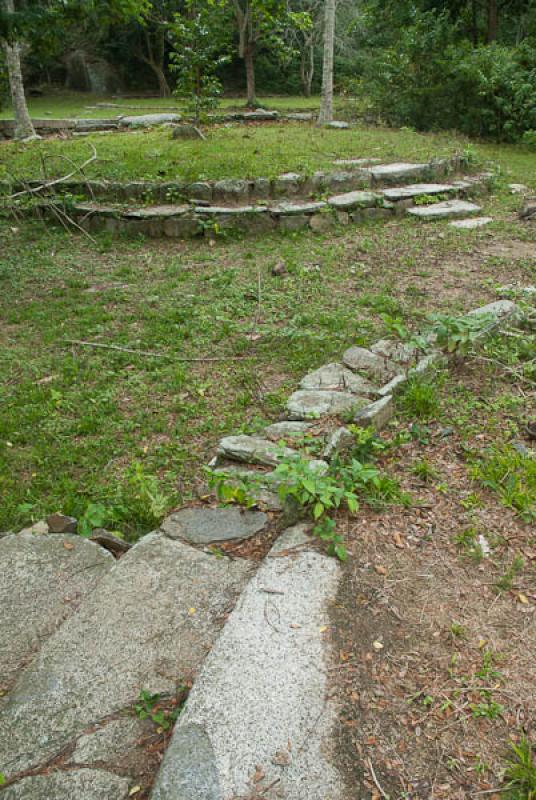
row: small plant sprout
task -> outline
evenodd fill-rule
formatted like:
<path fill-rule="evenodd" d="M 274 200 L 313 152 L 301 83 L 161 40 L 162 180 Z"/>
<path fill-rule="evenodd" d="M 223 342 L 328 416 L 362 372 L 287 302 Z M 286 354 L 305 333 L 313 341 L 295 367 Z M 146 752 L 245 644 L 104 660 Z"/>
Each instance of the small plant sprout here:
<path fill-rule="evenodd" d="M 505 787 L 505 797 L 509 800 L 536 800 L 536 760 L 534 746 L 524 734 L 518 743 L 510 742 L 511 753 L 504 773 Z"/>

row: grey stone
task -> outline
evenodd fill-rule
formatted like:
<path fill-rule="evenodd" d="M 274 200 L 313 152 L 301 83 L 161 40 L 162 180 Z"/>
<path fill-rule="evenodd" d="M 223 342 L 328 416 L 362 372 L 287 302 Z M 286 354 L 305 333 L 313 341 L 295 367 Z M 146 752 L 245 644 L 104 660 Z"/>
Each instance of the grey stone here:
<path fill-rule="evenodd" d="M 398 374 L 386 384 L 379 389 L 379 396 L 384 397 L 389 395 L 393 395 L 400 390 L 407 381 L 407 374 Z"/>
<path fill-rule="evenodd" d="M 430 168 L 430 164 L 418 163 L 399 162 L 390 164 L 382 164 L 377 166 L 373 166 L 370 171 L 374 182 L 385 185 L 412 178 L 419 176 L 423 176 Z"/>
<path fill-rule="evenodd" d="M 98 769 L 88 769 L 82 768 L 78 770 L 60 771 L 53 771 L 46 775 L 39 775 L 27 777 L 1 791 L 3 800 L 126 800 L 129 792 L 129 784 L 126 778 Z"/>
<path fill-rule="evenodd" d="M 114 565 L 113 569 L 101 579 L 98 590 L 86 598 L 80 608 L 42 647 L 38 656 L 22 674 L 0 712 L 0 729 L 10 731 L 10 736 L 0 738 L 0 762 L 7 777 L 43 764 L 99 721 L 133 706 L 141 688 L 160 693 L 174 692 L 178 680 L 195 674 L 221 627 L 224 615 L 243 587 L 252 567 L 244 562 L 211 556 L 154 532 L 146 536 Z M 102 550 L 97 550 L 103 557 L 112 559 Z"/>
<path fill-rule="evenodd" d="M 485 226 L 486 225 L 493 221 L 493 217 L 477 217 L 472 219 L 462 220 L 458 220 L 450 222 L 450 226 L 460 229 L 473 229 Z"/>
<path fill-rule="evenodd" d="M 276 466 L 283 457 L 290 457 L 295 455 L 295 451 L 286 447 L 282 447 L 264 438 L 245 435 L 228 436 L 221 440 L 218 449 L 218 456 L 237 461 L 252 464 L 257 464 L 265 466 Z"/>
<path fill-rule="evenodd" d="M 526 220 L 530 220 L 536 218 L 536 198 L 529 198 L 525 203 L 519 214 L 520 219 Z"/>
<path fill-rule="evenodd" d="M 310 223 L 310 215 L 300 214 L 302 215 L 282 216 L 277 218 L 279 229 L 286 232 L 291 232 L 305 228 L 308 228 Z"/>
<path fill-rule="evenodd" d="M 93 530 L 90 540 L 96 543 L 113 554 L 116 555 L 121 555 L 132 548 L 132 544 L 102 528 L 98 528 Z"/>
<path fill-rule="evenodd" d="M 377 158 L 350 158 L 348 159 L 338 159 L 333 162 L 335 165 L 342 166 L 355 166 L 360 168 L 369 165 L 377 163 L 381 160 Z"/>
<path fill-rule="evenodd" d="M 191 215 L 186 214 L 181 216 L 165 219 L 163 223 L 163 232 L 166 237 L 171 238 L 184 238 L 186 239 L 195 237 L 200 231 L 199 220 Z"/>
<path fill-rule="evenodd" d="M 179 122 L 181 118 L 181 115 L 176 113 L 159 113 L 155 114 L 151 114 L 128 116 L 123 116 L 119 118 L 119 125 L 127 127 L 148 127 L 160 125 L 171 122 Z"/>
<path fill-rule="evenodd" d="M 160 527 L 168 537 L 175 539 L 182 539 L 194 544 L 211 544 L 217 542 L 248 539 L 266 528 L 269 520 L 265 513 L 249 510 L 245 510 L 235 507 L 212 508 L 208 507 L 194 507 L 182 509 L 168 516 Z"/>
<path fill-rule="evenodd" d="M 250 217 L 265 214 L 269 209 L 265 206 L 257 206 L 249 205 L 247 206 L 201 206 L 194 209 L 195 213 L 202 216 L 219 216 L 217 217 L 229 216 L 234 218 L 245 215 Z"/>
<path fill-rule="evenodd" d="M 228 179 L 218 181 L 213 184 L 213 197 L 216 202 L 225 202 L 229 201 L 242 202 L 248 198 L 249 192 L 249 185 L 248 181 L 237 179 Z"/>
<path fill-rule="evenodd" d="M 334 766 L 333 729 L 337 715 L 334 700 L 328 698 L 330 682 L 328 665 L 329 639 L 324 632 L 329 624 L 328 608 L 336 596 L 341 570 L 336 560 L 307 549 L 304 526 L 296 526 L 282 536 L 247 587 L 229 618 L 222 634 L 207 659 L 177 724 L 153 790 L 152 800 L 230 800 L 240 797 L 249 797 L 277 782 L 278 795 L 289 800 L 343 800 L 343 780 Z M 253 778 L 258 769 L 263 771 L 263 778 L 255 784 Z"/>
<path fill-rule="evenodd" d="M 300 383 L 300 388 L 307 390 L 326 390 L 347 391 L 361 395 L 373 395 L 377 393 L 377 389 L 371 383 L 361 376 L 356 374 L 342 364 L 336 363 L 329 363 L 310 373 L 304 377 Z"/>
<path fill-rule="evenodd" d="M 250 187 L 250 197 L 257 199 L 265 199 L 270 197 L 271 193 L 271 182 L 269 178 L 257 178 L 252 181 Z"/>
<path fill-rule="evenodd" d="M 325 174 L 323 182 L 326 191 L 337 194 L 346 191 L 353 191 L 364 186 L 368 186 L 368 176 L 361 171 L 354 170 L 350 171 L 338 171 Z"/>
<path fill-rule="evenodd" d="M 527 186 L 523 184 L 512 183 L 507 185 L 510 190 L 512 194 L 523 194 L 529 191 L 529 190 Z"/>
<path fill-rule="evenodd" d="M 379 199 L 378 195 L 371 192 L 363 191 L 355 191 L 333 196 L 328 199 L 328 204 L 337 210 L 342 211 L 375 206 Z"/>
<path fill-rule="evenodd" d="M 365 208 L 354 211 L 351 215 L 353 221 L 358 222 L 364 219 L 373 220 L 382 220 L 387 219 L 393 216 L 394 210 L 389 208 L 381 207 L 373 207 L 369 208 Z"/>
<path fill-rule="evenodd" d="M 180 217 L 187 213 L 191 208 L 187 205 L 181 205 L 165 204 L 167 205 L 147 206 L 143 208 L 125 210 L 121 216 L 125 219 L 151 220 L 156 219 L 166 219 Z"/>
<path fill-rule="evenodd" d="M 314 117 L 313 113 L 309 112 L 293 112 L 286 115 L 286 119 L 293 121 L 306 121 L 304 122 L 313 121 Z"/>
<path fill-rule="evenodd" d="M 16 535 L 4 536 L 0 541 L 0 606 L 2 610 L 2 624 L 0 628 L 0 682 L 4 685 L 10 684 L 15 678 L 17 673 L 36 653 L 43 642 L 77 610 L 82 599 L 94 590 L 103 576 L 111 569 L 115 562 L 111 556 L 96 545 L 76 535 L 61 534 L 46 536 L 36 536 L 27 531 Z"/>
<path fill-rule="evenodd" d="M 307 436 L 310 431 L 314 430 L 315 424 L 301 421 L 283 421 L 281 422 L 275 423 L 266 427 L 264 433 L 269 438 L 276 440 L 288 438 Z"/>
<path fill-rule="evenodd" d="M 83 735 L 78 740 L 75 748 L 68 760 L 68 764 L 82 764 L 86 765 L 101 762 L 111 765 L 121 766 L 121 762 L 129 756 L 136 747 L 138 739 L 144 734 L 144 726 L 142 721 L 132 716 L 122 716 L 119 718 L 108 721 L 94 731 Z"/>
<path fill-rule="evenodd" d="M 450 184 L 426 183 L 422 183 L 386 189 L 381 192 L 384 197 L 390 201 L 395 202 L 409 199 L 413 199 L 420 196 L 451 193 L 456 190 L 456 187 Z"/>
<path fill-rule="evenodd" d="M 75 119 L 75 131 L 79 133 L 91 133 L 97 131 L 101 132 L 104 131 L 109 131 L 118 129 L 119 125 L 117 119 Z"/>
<path fill-rule="evenodd" d="M 270 213 L 276 216 L 289 216 L 314 214 L 326 207 L 326 203 L 322 202 L 315 202 L 283 202 L 275 206 L 270 208 Z"/>
<path fill-rule="evenodd" d="M 320 213 L 311 216 L 309 224 L 311 229 L 317 233 L 325 233 L 329 231 L 334 227 L 335 221 L 335 217 L 331 214 Z"/>
<path fill-rule="evenodd" d="M 382 339 L 371 346 L 371 352 L 381 356 L 399 364 L 406 365 L 415 359 L 419 352 L 417 347 L 413 345 L 405 344 L 399 341 L 386 339 Z"/>
<path fill-rule="evenodd" d="M 194 139 L 204 140 L 206 138 L 196 126 L 189 124 L 181 124 L 173 128 L 172 133 L 172 139 L 176 140 L 181 139 L 181 140 Z"/>
<path fill-rule="evenodd" d="M 213 196 L 213 189 L 212 185 L 206 182 L 194 182 L 187 187 L 188 196 L 194 200 L 212 202 Z"/>
<path fill-rule="evenodd" d="M 237 115 L 239 119 L 242 119 L 247 122 L 264 121 L 276 120 L 279 116 L 278 112 L 274 110 L 267 110 L 260 108 L 250 112 L 245 112 L 239 115 Z"/>
<path fill-rule="evenodd" d="M 355 445 L 355 438 L 351 431 L 344 427 L 339 427 L 330 436 L 322 456 L 328 461 L 332 459 L 335 456 L 350 451 Z"/>
<path fill-rule="evenodd" d="M 45 520 L 39 520 L 27 528 L 23 529 L 18 533 L 23 534 L 30 534 L 39 536 L 49 534 L 48 525 Z"/>
<path fill-rule="evenodd" d="M 342 130 L 349 129 L 350 127 L 349 123 L 342 121 L 341 121 L 334 120 L 327 123 L 326 127 L 333 129 Z"/>
<path fill-rule="evenodd" d="M 331 391 L 300 390 L 293 393 L 287 401 L 287 408 L 290 418 L 297 420 L 312 418 L 318 418 L 326 416 L 336 416 L 341 414 L 352 413 L 367 404 L 367 400 L 351 393 Z"/>
<path fill-rule="evenodd" d="M 512 301 L 503 299 L 488 304 L 470 311 L 468 315 L 475 316 L 491 315 L 498 321 L 505 318 L 515 319 L 519 319 L 523 317 L 523 313 L 519 307 Z"/>
<path fill-rule="evenodd" d="M 432 220 L 468 216 L 476 214 L 482 209 L 477 205 L 464 200 L 455 199 L 429 205 L 414 207 L 407 209 L 406 213 L 424 220 Z"/>
<path fill-rule="evenodd" d="M 375 382 L 380 381 L 380 382 L 389 381 L 397 375 L 402 373 L 402 369 L 391 360 L 362 347 L 354 346 L 345 351 L 343 355 L 343 360 L 344 364 L 354 371 L 362 373 Z"/>
<path fill-rule="evenodd" d="M 303 181 L 302 175 L 290 172 L 280 175 L 272 181 L 272 191 L 274 195 L 286 195 L 286 196 L 298 194 L 301 190 L 301 185 Z"/>
<path fill-rule="evenodd" d="M 392 396 L 388 395 L 369 405 L 357 413 L 354 419 L 355 424 L 364 427 L 374 426 L 378 431 L 384 427 L 394 414 L 394 405 Z"/>

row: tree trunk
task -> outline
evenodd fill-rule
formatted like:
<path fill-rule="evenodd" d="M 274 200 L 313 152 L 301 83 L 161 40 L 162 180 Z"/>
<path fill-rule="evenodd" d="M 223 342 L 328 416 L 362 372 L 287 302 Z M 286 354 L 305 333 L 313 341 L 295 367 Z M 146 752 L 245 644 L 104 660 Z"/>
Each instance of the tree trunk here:
<path fill-rule="evenodd" d="M 301 64 L 301 76 L 302 90 L 305 97 L 310 97 L 312 92 L 312 83 L 314 75 L 314 42 L 312 38 L 306 42 L 302 55 Z"/>
<path fill-rule="evenodd" d="M 167 98 L 171 96 L 171 91 L 165 74 L 162 65 L 158 63 L 147 60 L 148 64 L 154 72 L 158 82 L 159 92 L 159 96 L 163 98 Z"/>
<path fill-rule="evenodd" d="M 495 41 L 497 37 L 498 17 L 497 0 L 488 0 L 488 15 L 487 38 L 487 43 L 489 44 Z"/>
<path fill-rule="evenodd" d="M 255 77 L 254 54 L 254 44 L 250 42 L 245 44 L 244 53 L 244 58 L 246 73 L 247 95 L 247 102 L 246 104 L 248 108 L 256 108 Z"/>
<path fill-rule="evenodd" d="M 472 43 L 474 47 L 477 47 L 479 38 L 478 29 L 478 15 L 477 0 L 471 0 L 471 23 Z"/>
<path fill-rule="evenodd" d="M 4 49 L 14 116 L 15 128 L 14 134 L 16 139 L 26 139 L 37 138 L 28 110 L 25 96 L 21 65 L 20 46 L 19 42 L 11 42 L 3 41 Z M 3 0 L 3 9 L 6 14 L 14 14 L 14 0 Z"/>
<path fill-rule="evenodd" d="M 322 83 L 321 100 L 320 110 L 318 120 L 319 125 L 325 124 L 333 120 L 333 95 L 334 61 L 335 29 L 336 5 L 336 0 L 325 0 L 324 39 Z"/>

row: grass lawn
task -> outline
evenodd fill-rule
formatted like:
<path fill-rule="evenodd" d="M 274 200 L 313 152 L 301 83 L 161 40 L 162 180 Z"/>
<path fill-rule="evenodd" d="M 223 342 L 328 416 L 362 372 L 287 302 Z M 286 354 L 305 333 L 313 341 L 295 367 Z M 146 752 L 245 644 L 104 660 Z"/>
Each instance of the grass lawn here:
<path fill-rule="evenodd" d="M 35 118 L 58 118 L 62 119 L 81 118 L 112 118 L 121 114 L 132 114 L 157 112 L 164 109 L 181 111 L 185 108 L 183 101 L 179 98 L 105 96 L 86 93 L 61 91 L 46 94 L 41 97 L 28 97 L 28 105 L 31 116 Z M 313 110 L 319 107 L 319 96 L 306 97 L 298 96 L 261 96 L 257 99 L 261 106 L 283 112 L 297 110 Z M 218 108 L 225 109 L 243 109 L 245 105 L 245 97 L 223 97 Z M 13 116 L 11 108 L 8 106 L 0 110 L 0 119 L 7 119 Z M 339 104 L 345 101 L 338 100 Z"/>

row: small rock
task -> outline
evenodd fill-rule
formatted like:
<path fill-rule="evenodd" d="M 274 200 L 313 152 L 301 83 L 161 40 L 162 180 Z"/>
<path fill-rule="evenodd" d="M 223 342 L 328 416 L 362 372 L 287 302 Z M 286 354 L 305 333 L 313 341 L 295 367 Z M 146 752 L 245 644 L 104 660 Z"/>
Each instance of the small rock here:
<path fill-rule="evenodd" d="M 106 530 L 101 528 L 93 529 L 90 539 L 117 556 L 126 552 L 133 546 L 130 543 L 123 540 Z"/>
<path fill-rule="evenodd" d="M 536 217 L 536 198 L 530 198 L 525 204 L 519 214 L 520 218 L 524 220 L 530 220 Z"/>
<path fill-rule="evenodd" d="M 363 374 L 372 380 L 377 381 L 390 381 L 397 375 L 402 374 L 403 370 L 391 360 L 362 347 L 355 346 L 348 349 L 343 355 L 343 361 L 350 369 Z"/>
<path fill-rule="evenodd" d="M 350 126 L 348 122 L 342 121 L 334 120 L 327 123 L 326 127 L 333 129 L 342 130 L 349 129 Z"/>
<path fill-rule="evenodd" d="M 20 531 L 20 534 L 45 535 L 49 533 L 49 528 L 47 523 L 45 520 L 41 520 Z"/>
<path fill-rule="evenodd" d="M 162 524 L 162 529 L 167 536 L 174 539 L 182 539 L 194 544 L 211 544 L 219 542 L 247 539 L 263 530 L 269 522 L 267 515 L 261 512 L 241 509 L 236 507 L 213 508 L 205 507 L 185 508 L 169 516 Z"/>
<path fill-rule="evenodd" d="M 289 448 L 283 448 L 279 447 L 271 441 L 257 437 L 245 435 L 237 435 L 223 438 L 220 442 L 218 449 L 218 455 L 231 460 L 252 464 L 257 464 L 263 466 L 275 466 L 280 462 L 281 458 L 295 456 L 295 451 Z"/>
<path fill-rule="evenodd" d="M 277 276 L 283 276 L 288 274 L 286 267 L 283 261 L 278 261 L 271 269 L 272 275 Z"/>
<path fill-rule="evenodd" d="M 77 533 L 77 520 L 76 518 L 64 515 L 58 512 L 48 516 L 46 520 L 48 527 L 48 532 L 53 533 L 61 534 L 64 533 Z"/>
<path fill-rule="evenodd" d="M 357 425 L 364 427 L 374 426 L 378 431 L 384 427 L 394 414 L 394 405 L 392 396 L 387 396 L 367 406 L 357 413 L 354 420 Z"/>
<path fill-rule="evenodd" d="M 325 365 L 305 376 L 300 383 L 300 388 L 306 390 L 326 390 L 347 391 L 361 395 L 375 395 L 377 391 L 375 386 L 361 376 L 356 374 L 342 364 L 333 362 Z"/>
<path fill-rule="evenodd" d="M 277 440 L 284 439 L 288 437 L 303 437 L 314 428 L 314 423 L 309 423 L 301 421 L 284 421 L 267 426 L 265 429 L 265 435 L 272 439 Z"/>
<path fill-rule="evenodd" d="M 172 139 L 176 140 L 179 139 L 198 139 L 205 140 L 206 138 L 204 135 L 196 126 L 188 124 L 182 124 L 173 128 L 172 135 Z"/>
<path fill-rule="evenodd" d="M 529 191 L 527 186 L 523 184 L 511 183 L 512 184 L 508 184 L 508 188 L 509 188 L 512 194 L 523 194 Z"/>
<path fill-rule="evenodd" d="M 493 221 L 493 217 L 477 217 L 472 219 L 462 220 L 456 220 L 448 224 L 458 229 L 464 229 L 469 230 L 474 229 L 485 226 Z"/>
<path fill-rule="evenodd" d="M 351 431 L 344 427 L 340 427 L 333 432 L 330 437 L 323 453 L 323 458 L 329 461 L 336 455 L 339 455 L 352 449 L 355 445 L 355 438 Z"/>

